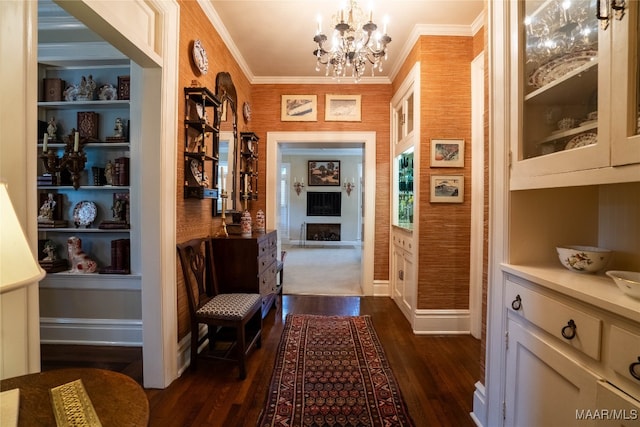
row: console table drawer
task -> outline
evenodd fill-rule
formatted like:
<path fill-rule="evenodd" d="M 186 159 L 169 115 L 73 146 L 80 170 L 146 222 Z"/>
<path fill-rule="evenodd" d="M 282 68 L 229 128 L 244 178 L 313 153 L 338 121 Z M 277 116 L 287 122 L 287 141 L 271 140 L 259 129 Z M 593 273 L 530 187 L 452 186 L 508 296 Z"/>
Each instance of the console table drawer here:
<path fill-rule="evenodd" d="M 567 305 L 517 283 L 506 280 L 505 305 L 509 312 L 523 318 L 579 351 L 596 360 L 600 360 L 602 320 L 572 306 Z"/>

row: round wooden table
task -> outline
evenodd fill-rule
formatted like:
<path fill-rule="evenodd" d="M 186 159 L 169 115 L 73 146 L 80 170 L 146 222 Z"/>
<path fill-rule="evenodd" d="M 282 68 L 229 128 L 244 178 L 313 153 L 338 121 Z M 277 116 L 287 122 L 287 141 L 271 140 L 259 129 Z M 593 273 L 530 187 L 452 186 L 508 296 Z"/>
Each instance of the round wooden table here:
<path fill-rule="evenodd" d="M 149 403 L 143 388 L 131 378 L 118 372 L 91 368 L 79 368 L 75 369 L 61 369 L 48 371 L 11 378 L 0 381 L 0 391 L 20 388 L 20 400 L 18 422 L 18 426 L 32 427 L 37 426 L 57 426 L 52 406 L 51 389 L 76 380 L 81 379 L 87 394 L 103 427 L 116 426 L 147 426 L 149 421 Z"/>

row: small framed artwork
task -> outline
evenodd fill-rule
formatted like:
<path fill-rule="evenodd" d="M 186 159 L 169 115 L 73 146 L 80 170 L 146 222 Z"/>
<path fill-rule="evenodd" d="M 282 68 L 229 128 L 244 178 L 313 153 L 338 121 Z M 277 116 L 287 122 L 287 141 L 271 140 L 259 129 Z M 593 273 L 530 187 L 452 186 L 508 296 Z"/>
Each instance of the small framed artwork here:
<path fill-rule="evenodd" d="M 431 167 L 464 167 L 464 139 L 431 139 Z"/>
<path fill-rule="evenodd" d="M 464 175 L 431 175 L 430 186 L 430 202 L 435 203 L 462 203 L 464 200 Z"/>
<path fill-rule="evenodd" d="M 310 160 L 308 163 L 308 182 L 310 186 L 340 186 L 340 161 L 336 160 L 330 161 L 324 161 Z"/>
<path fill-rule="evenodd" d="M 325 111 L 325 121 L 361 121 L 361 95 L 334 95 L 326 94 Z"/>
<path fill-rule="evenodd" d="M 281 121 L 317 121 L 317 95 L 282 95 L 281 106 Z"/>

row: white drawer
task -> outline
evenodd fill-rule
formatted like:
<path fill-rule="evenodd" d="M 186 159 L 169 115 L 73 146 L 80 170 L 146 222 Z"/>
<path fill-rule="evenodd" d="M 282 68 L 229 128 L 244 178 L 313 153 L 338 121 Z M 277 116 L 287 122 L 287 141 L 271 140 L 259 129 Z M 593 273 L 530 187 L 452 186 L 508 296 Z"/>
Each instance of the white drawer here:
<path fill-rule="evenodd" d="M 607 367 L 615 372 L 617 376 L 628 380 L 631 386 L 628 391 L 638 399 L 640 399 L 640 335 L 614 325 L 612 325 L 609 330 L 608 348 L 606 362 Z M 632 375 L 631 370 L 633 371 L 637 378 Z"/>
<path fill-rule="evenodd" d="M 508 280 L 506 282 L 505 305 L 509 312 L 523 318 L 574 348 L 596 360 L 600 360 L 602 320 L 596 317 L 528 288 Z"/>

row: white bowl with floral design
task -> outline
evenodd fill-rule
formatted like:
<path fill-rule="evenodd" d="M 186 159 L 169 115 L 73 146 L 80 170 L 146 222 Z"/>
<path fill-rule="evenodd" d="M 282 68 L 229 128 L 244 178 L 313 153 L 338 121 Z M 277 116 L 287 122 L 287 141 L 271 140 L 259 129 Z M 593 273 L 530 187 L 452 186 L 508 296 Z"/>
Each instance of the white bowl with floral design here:
<path fill-rule="evenodd" d="M 561 264 L 571 271 L 582 273 L 596 273 L 604 269 L 609 262 L 612 252 L 607 249 L 591 246 L 569 245 L 571 246 L 560 246 L 556 248 Z"/>
<path fill-rule="evenodd" d="M 608 276 L 613 279 L 616 284 L 622 292 L 634 298 L 640 299 L 640 272 L 624 271 L 612 270 L 605 273 Z"/>

